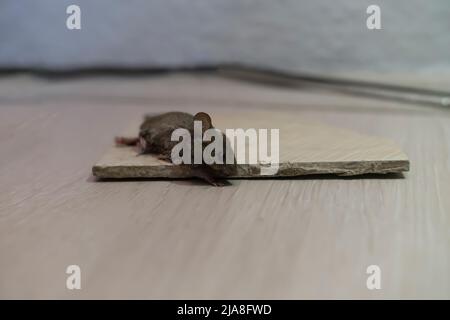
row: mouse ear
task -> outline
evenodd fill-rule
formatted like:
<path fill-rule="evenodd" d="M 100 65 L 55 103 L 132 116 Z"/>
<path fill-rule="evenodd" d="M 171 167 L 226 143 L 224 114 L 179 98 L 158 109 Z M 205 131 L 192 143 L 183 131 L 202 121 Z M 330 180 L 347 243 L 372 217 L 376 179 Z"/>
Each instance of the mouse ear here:
<path fill-rule="evenodd" d="M 202 123 L 203 131 L 207 130 L 214 127 L 213 126 L 212 123 L 211 118 L 208 114 L 203 112 L 200 112 L 194 115 L 194 121 L 201 121 Z"/>

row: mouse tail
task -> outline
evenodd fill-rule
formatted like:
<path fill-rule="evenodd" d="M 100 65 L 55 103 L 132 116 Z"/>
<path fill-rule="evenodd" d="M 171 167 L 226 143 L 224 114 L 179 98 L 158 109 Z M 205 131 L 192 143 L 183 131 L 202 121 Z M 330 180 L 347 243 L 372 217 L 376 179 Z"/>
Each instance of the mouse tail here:
<path fill-rule="evenodd" d="M 115 141 L 116 145 L 121 145 L 134 146 L 138 144 L 139 142 L 139 138 L 135 137 L 134 138 L 126 137 L 115 137 Z"/>

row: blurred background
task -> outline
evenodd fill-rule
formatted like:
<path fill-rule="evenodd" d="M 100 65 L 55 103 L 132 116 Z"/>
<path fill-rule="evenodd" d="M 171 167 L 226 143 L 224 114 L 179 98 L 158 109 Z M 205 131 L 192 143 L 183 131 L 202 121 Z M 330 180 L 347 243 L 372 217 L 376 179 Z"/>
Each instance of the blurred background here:
<path fill-rule="evenodd" d="M 282 0 L 278 1 L 268 0 L 130 0 L 126 1 L 110 0 L 1 0 L 0 5 L 0 69 L 19 68 L 69 69 L 84 68 L 152 68 L 207 65 L 230 62 L 264 66 L 293 71 L 303 71 L 321 73 L 372 71 L 436 72 L 450 69 L 450 0 Z M 66 25 L 66 7 L 72 4 L 80 5 L 82 30 L 67 30 Z M 381 7 L 382 30 L 368 30 L 366 26 L 367 7 L 374 3 Z"/>

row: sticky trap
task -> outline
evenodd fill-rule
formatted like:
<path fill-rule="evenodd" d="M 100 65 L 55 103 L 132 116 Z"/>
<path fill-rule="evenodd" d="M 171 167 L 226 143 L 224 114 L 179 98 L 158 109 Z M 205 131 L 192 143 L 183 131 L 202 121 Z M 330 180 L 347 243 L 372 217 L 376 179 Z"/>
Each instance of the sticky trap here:
<path fill-rule="evenodd" d="M 350 130 L 312 122 L 305 120 L 299 113 L 274 112 L 230 113 L 211 113 L 214 126 L 222 130 L 242 128 L 269 129 L 279 129 L 279 164 L 277 173 L 270 176 L 261 176 L 260 171 L 260 164 L 238 164 L 237 174 L 231 178 L 261 178 L 292 177 L 315 174 L 331 174 L 349 176 L 372 173 L 373 174 L 399 173 L 409 171 L 409 160 L 405 153 L 393 142 L 383 138 L 359 134 Z M 112 146 L 93 167 L 93 173 L 96 177 L 121 179 L 128 178 L 190 178 L 188 170 L 183 170 L 182 166 L 174 165 L 149 154 L 137 156 L 135 147 L 117 146 Z M 136 136 L 142 118 L 137 118 L 123 135 L 130 136 Z M 110 143 L 113 144 L 113 136 Z"/>

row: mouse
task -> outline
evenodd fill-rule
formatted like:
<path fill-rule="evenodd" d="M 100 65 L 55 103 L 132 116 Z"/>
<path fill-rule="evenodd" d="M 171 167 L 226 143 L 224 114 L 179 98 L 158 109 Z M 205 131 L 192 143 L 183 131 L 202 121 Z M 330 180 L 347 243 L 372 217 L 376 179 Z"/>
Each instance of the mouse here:
<path fill-rule="evenodd" d="M 145 115 L 142 123 L 139 129 L 139 133 L 137 137 L 116 137 L 115 141 L 117 145 L 137 146 L 138 154 L 153 154 L 163 161 L 172 162 L 171 155 L 173 147 L 179 143 L 178 141 L 171 141 L 173 131 L 179 128 L 188 130 L 191 136 L 194 137 L 194 121 L 201 121 L 202 127 L 202 132 L 214 128 L 212 122 L 211 117 L 206 112 L 199 112 L 194 115 L 190 113 L 175 111 L 153 115 Z M 223 137 L 224 151 L 220 156 L 222 159 L 223 164 L 206 164 L 203 160 L 201 164 L 194 164 L 192 160 L 190 164 L 182 164 L 182 170 L 188 171 L 184 174 L 198 178 L 214 186 L 223 186 L 231 184 L 222 178 L 236 175 L 236 160 L 231 164 L 226 164 L 226 152 L 232 152 L 231 148 L 227 148 L 229 141 L 225 134 L 222 133 Z M 191 159 L 193 159 L 194 148 L 192 138 Z M 202 142 L 202 152 L 208 143 Z M 232 155 L 233 160 L 235 155 Z"/>

